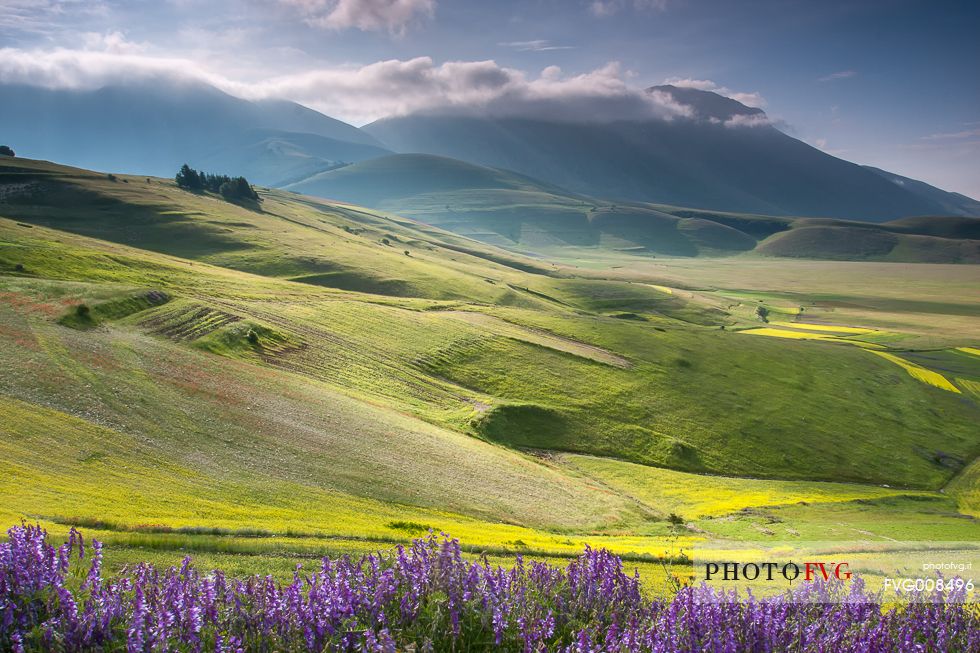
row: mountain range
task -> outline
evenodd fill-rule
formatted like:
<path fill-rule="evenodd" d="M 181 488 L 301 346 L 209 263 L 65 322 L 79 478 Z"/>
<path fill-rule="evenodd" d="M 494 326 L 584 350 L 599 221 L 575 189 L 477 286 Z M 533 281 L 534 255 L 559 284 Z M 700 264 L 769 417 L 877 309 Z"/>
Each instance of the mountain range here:
<path fill-rule="evenodd" d="M 414 115 L 382 119 L 363 128 L 396 151 L 436 154 L 528 174 L 575 192 L 593 196 L 720 210 L 768 214 L 884 221 L 914 215 L 980 215 L 980 203 L 921 183 L 898 183 L 902 178 L 838 159 L 782 132 L 769 122 L 764 112 L 711 92 L 661 85 L 648 90 L 672 95 L 675 101 L 691 108 L 691 117 L 672 120 L 565 122 L 520 118 L 491 118 L 451 115 Z"/>
<path fill-rule="evenodd" d="M 980 215 L 980 202 L 900 175 L 838 159 L 784 133 L 760 110 L 716 93 L 667 85 L 647 89 L 687 108 L 685 117 L 639 121 L 571 121 L 433 113 L 390 117 L 358 128 L 290 101 L 241 99 L 200 82 L 156 81 L 82 90 L 50 89 L 20 85 L 0 85 L 2 137 L 22 155 L 100 170 L 170 177 L 182 163 L 213 172 L 246 176 L 252 182 L 397 213 L 494 244 L 531 251 L 562 247 L 602 247 L 644 253 L 687 256 L 734 253 L 756 249 L 767 254 L 890 260 L 974 261 L 976 241 L 949 245 L 975 230 L 971 219 L 963 225 L 948 218 Z M 917 221 L 914 226 L 868 226 L 914 216 L 947 216 L 944 220 Z M 861 221 L 857 223 L 805 222 L 797 217 Z M 946 239 L 940 243 L 907 242 L 911 239 Z"/>
<path fill-rule="evenodd" d="M 198 168 L 242 175 L 257 183 L 272 186 L 302 178 L 331 167 L 389 153 L 374 137 L 348 124 L 290 101 L 274 100 L 250 101 L 238 98 L 203 83 L 158 80 L 103 87 L 95 90 L 53 89 L 22 85 L 0 85 L 0 124 L 8 143 L 25 155 L 100 170 L 171 177 L 183 162 Z"/>

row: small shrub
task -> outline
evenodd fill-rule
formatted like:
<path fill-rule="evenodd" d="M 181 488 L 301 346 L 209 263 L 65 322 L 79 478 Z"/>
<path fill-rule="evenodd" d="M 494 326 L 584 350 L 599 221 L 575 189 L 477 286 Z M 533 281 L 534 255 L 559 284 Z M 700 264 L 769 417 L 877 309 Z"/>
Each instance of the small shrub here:
<path fill-rule="evenodd" d="M 21 273 L 25 272 L 25 268 L 23 264 L 21 263 L 17 263 L 14 267 L 14 271 Z"/>
<path fill-rule="evenodd" d="M 667 518 L 668 523 L 674 526 L 680 526 L 684 525 L 684 519 L 679 515 L 675 513 L 671 512 Z"/>
<path fill-rule="evenodd" d="M 111 173 L 107 174 L 107 179 L 112 182 L 116 182 L 118 180 L 117 176 Z"/>
<path fill-rule="evenodd" d="M 428 525 L 410 521 L 391 521 L 386 524 L 388 528 L 416 533 L 427 532 L 433 528 Z"/>
<path fill-rule="evenodd" d="M 91 311 L 90 307 L 86 304 L 82 303 L 77 305 L 75 309 L 76 316 L 81 319 L 89 319 L 91 316 Z"/>
<path fill-rule="evenodd" d="M 259 200 L 258 196 L 247 180 L 243 177 L 236 177 L 236 178 L 225 181 L 219 186 L 219 193 L 227 200 Z"/>
<path fill-rule="evenodd" d="M 257 346 L 259 343 L 259 336 L 257 332 L 253 329 L 249 329 L 246 335 L 248 342 L 254 346 Z"/>
<path fill-rule="evenodd" d="M 762 322 L 768 322 L 769 313 L 770 313 L 769 309 L 762 305 L 759 305 L 756 310 L 756 314 Z"/>
<path fill-rule="evenodd" d="M 0 145 L 0 155 L 4 156 L 8 156 L 12 157 L 16 155 L 13 149 L 6 145 Z"/>
<path fill-rule="evenodd" d="M 390 244 L 390 240 L 387 238 L 382 238 L 380 242 L 384 245 L 387 246 L 391 245 Z"/>

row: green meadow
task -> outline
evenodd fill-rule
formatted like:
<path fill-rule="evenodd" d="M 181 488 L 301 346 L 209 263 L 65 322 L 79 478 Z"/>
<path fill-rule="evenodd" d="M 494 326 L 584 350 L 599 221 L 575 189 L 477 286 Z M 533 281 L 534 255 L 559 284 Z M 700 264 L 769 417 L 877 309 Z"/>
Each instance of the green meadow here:
<path fill-rule="evenodd" d="M 663 578 L 657 559 L 704 541 L 777 542 L 782 539 L 980 541 L 980 357 L 965 350 L 980 347 L 980 269 L 975 265 L 813 261 L 767 257 L 755 251 L 723 258 L 650 257 L 611 248 L 550 250 L 546 257 L 506 250 L 396 215 L 282 191 L 260 190 L 260 203 L 233 204 L 211 194 L 186 192 L 166 179 L 107 175 L 15 158 L 0 166 L 0 182 L 24 189 L 0 202 L 0 514 L 6 524 L 35 519 L 58 533 L 76 525 L 112 544 L 110 564 L 176 561 L 187 554 L 236 574 L 267 570 L 281 576 L 318 555 L 384 550 L 434 530 L 458 536 L 471 554 L 567 559 L 588 544 L 609 548 L 639 566 L 655 586 Z M 758 328 L 782 330 L 798 337 L 752 337 Z M 950 389 L 926 381 L 919 369 L 946 379 Z"/>

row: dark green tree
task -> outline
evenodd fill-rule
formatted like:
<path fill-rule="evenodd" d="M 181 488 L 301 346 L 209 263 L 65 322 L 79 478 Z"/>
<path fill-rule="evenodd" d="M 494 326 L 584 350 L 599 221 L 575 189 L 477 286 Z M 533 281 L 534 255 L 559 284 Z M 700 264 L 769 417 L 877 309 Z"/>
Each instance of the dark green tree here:
<path fill-rule="evenodd" d="M 232 200 L 241 199 L 254 200 L 258 200 L 258 196 L 247 180 L 243 177 L 236 177 L 221 184 L 219 190 L 221 194 L 225 199 Z"/>
<path fill-rule="evenodd" d="M 185 163 L 180 169 L 175 177 L 175 181 L 180 188 L 191 190 L 202 190 L 204 186 L 202 175 Z"/>
<path fill-rule="evenodd" d="M 16 155 L 13 149 L 6 145 L 0 145 L 0 155 L 5 156 L 10 156 L 12 157 Z"/>

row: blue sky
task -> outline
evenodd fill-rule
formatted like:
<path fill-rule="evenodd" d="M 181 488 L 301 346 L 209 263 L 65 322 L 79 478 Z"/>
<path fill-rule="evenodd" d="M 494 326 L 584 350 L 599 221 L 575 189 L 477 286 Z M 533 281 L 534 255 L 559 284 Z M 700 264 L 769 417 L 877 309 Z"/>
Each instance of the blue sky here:
<path fill-rule="evenodd" d="M 133 75 L 172 71 L 199 77 L 245 97 L 285 96 L 359 125 L 384 115 L 445 105 L 464 106 L 565 106 L 573 117 L 599 112 L 634 118 L 640 89 L 669 80 L 715 90 L 763 107 L 785 131 L 833 154 L 928 181 L 943 188 L 980 196 L 980 3 L 906 0 L 852 1 L 754 0 L 729 1 L 691 0 L 213 0 L 201 3 L 194 0 L 0 0 L 0 80 L 59 86 L 95 86 Z M 670 106 L 654 109 L 668 115 Z"/>

